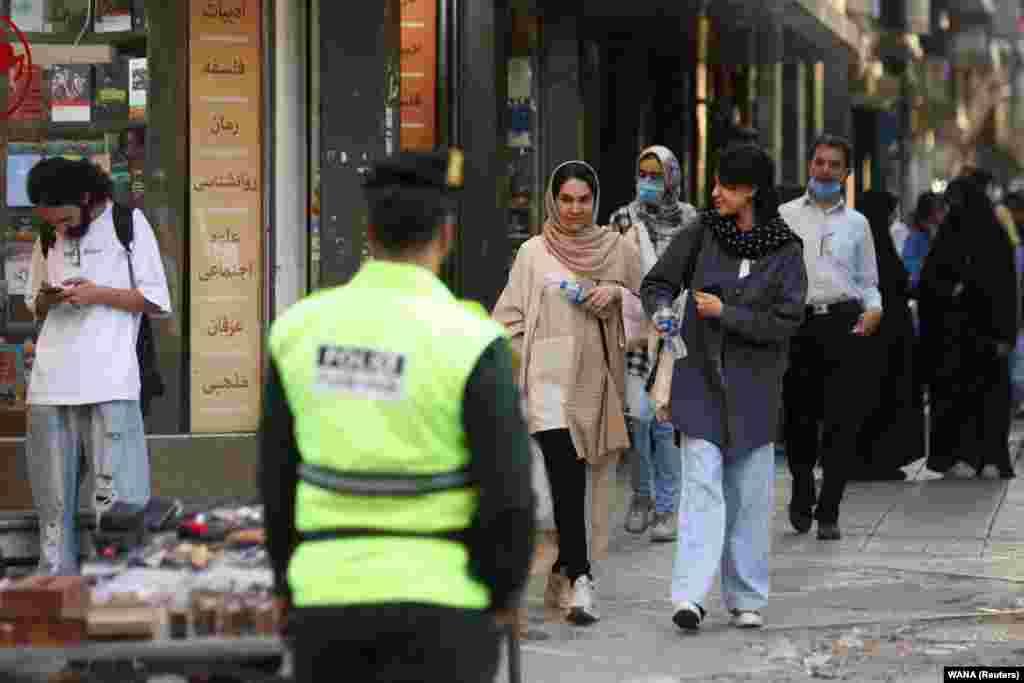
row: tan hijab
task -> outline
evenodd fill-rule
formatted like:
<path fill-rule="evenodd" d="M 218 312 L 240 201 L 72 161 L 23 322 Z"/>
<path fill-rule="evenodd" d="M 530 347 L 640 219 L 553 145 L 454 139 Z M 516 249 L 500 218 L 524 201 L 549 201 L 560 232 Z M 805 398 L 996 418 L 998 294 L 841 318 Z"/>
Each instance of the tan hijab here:
<path fill-rule="evenodd" d="M 598 213 L 600 192 L 597 174 L 588 163 L 580 161 L 569 161 L 558 166 L 551 175 L 545 199 L 547 218 L 543 228 L 543 236 L 548 250 L 563 265 L 577 275 L 599 279 L 598 275 L 605 269 L 615 251 L 620 235 L 610 228 L 593 224 L 577 229 L 565 226 L 560 218 L 554 184 L 554 180 L 560 169 L 569 164 L 581 164 L 593 174 L 596 186 L 592 188 L 594 196 L 594 216 Z"/>

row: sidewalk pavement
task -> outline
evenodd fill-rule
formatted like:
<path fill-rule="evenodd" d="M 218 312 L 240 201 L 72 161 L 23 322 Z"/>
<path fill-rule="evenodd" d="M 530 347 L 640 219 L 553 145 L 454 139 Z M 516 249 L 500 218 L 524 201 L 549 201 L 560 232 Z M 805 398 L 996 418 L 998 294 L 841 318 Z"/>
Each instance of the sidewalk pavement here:
<path fill-rule="evenodd" d="M 797 536 L 787 522 L 790 480 L 784 461 L 777 463 L 771 594 L 762 631 L 739 631 L 730 627 L 716 587 L 706 604 L 709 614 L 699 635 L 682 634 L 672 623 L 669 589 L 676 544 L 652 544 L 646 536 L 627 535 L 621 527 L 629 494 L 627 481 L 618 482 L 610 556 L 595 567 L 601 622 L 587 629 L 569 626 L 559 613 L 543 608 L 544 568 L 554 561 L 550 546 L 538 554 L 527 597 L 532 638 L 522 642 L 524 683 L 623 681 L 654 683 L 684 680 L 803 680 L 853 676 L 852 680 L 941 680 L 941 664 L 960 664 L 974 657 L 986 665 L 1008 656 L 1011 663 L 1024 664 L 1024 468 L 1020 460 L 1017 479 L 1006 481 L 947 481 L 924 468 L 923 460 L 908 466 L 906 482 L 856 482 L 849 485 L 841 513 L 842 541 L 819 542 L 813 533 Z M 1015 454 L 1024 436 L 1024 425 L 1017 425 L 1011 442 Z M 902 667 L 902 674 L 893 675 L 891 667 Z"/>

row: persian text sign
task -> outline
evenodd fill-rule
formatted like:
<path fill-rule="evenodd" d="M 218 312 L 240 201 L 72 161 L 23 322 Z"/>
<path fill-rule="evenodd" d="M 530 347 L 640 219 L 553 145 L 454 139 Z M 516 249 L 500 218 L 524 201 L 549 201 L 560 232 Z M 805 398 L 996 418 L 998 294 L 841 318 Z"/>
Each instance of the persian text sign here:
<path fill-rule="evenodd" d="M 402 0 L 401 5 L 400 113 L 401 129 L 401 147 L 406 150 L 419 151 L 432 150 L 436 143 L 436 87 L 437 51 L 437 0 Z"/>
<path fill-rule="evenodd" d="M 260 414 L 263 257 L 262 222 L 263 197 L 261 112 L 262 100 L 261 0 L 191 0 L 190 49 L 190 103 L 191 291 L 190 304 L 191 334 L 191 432 L 203 433 L 256 431 Z"/>

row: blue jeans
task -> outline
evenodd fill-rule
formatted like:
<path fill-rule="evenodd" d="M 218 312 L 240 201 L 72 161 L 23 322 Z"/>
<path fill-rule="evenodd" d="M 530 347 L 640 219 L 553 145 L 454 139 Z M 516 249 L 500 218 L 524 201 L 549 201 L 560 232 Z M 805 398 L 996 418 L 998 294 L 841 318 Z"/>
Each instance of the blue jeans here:
<path fill-rule="evenodd" d="M 45 574 L 72 575 L 79 573 L 79 530 L 76 523 L 81 503 L 85 504 L 99 517 L 116 503 L 132 509 L 143 509 L 150 499 L 150 468 L 139 401 L 112 401 L 107 403 L 62 406 L 28 405 L 26 449 L 27 467 L 40 528 L 40 560 L 37 572 Z"/>
<path fill-rule="evenodd" d="M 720 569 L 723 601 L 728 610 L 759 610 L 766 604 L 769 588 L 769 558 L 774 507 L 775 458 L 773 444 L 767 444 L 751 452 L 722 454 L 718 447 L 706 441 L 689 439 L 684 443 L 683 470 L 683 501 L 680 507 L 678 539 L 672 586 L 673 603 L 689 602 L 703 605 L 712 587 L 716 572 Z"/>
<path fill-rule="evenodd" d="M 675 446 L 674 429 L 671 423 L 661 423 L 655 420 L 653 402 L 647 397 L 646 408 L 639 416 L 630 419 L 634 456 L 632 462 L 632 485 L 636 496 L 654 500 L 656 513 L 672 513 L 678 509 L 682 463 L 680 449 Z"/>

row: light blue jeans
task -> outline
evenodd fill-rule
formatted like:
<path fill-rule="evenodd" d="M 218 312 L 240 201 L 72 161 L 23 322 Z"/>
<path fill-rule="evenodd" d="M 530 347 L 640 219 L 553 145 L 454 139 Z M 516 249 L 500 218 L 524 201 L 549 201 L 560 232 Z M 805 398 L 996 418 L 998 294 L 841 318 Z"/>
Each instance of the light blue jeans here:
<path fill-rule="evenodd" d="M 641 405 L 640 415 L 630 419 L 634 456 L 632 460 L 632 486 L 636 496 L 654 500 L 656 513 L 674 513 L 678 509 L 682 465 L 679 448 L 674 445 L 674 429 L 671 423 L 660 423 L 655 419 L 653 402 L 645 395 L 646 401 L 638 401 Z"/>
<path fill-rule="evenodd" d="M 689 602 L 703 605 L 711 590 L 716 572 L 720 569 L 723 602 L 727 610 L 759 610 L 766 604 L 769 591 L 769 561 L 774 503 L 775 458 L 773 444 L 767 444 L 753 451 L 723 454 L 714 444 L 701 440 L 685 439 L 683 449 L 683 487 L 679 518 L 679 531 L 672 585 L 673 603 Z"/>
<path fill-rule="evenodd" d="M 76 524 L 81 502 L 97 515 L 97 527 L 101 516 L 116 503 L 124 509 L 143 509 L 150 499 L 150 467 L 140 407 L 138 401 L 115 401 L 106 403 L 66 406 L 28 405 L 26 449 L 27 467 L 40 528 L 40 560 L 37 572 L 42 574 L 69 575 L 79 574 L 79 530 Z"/>

